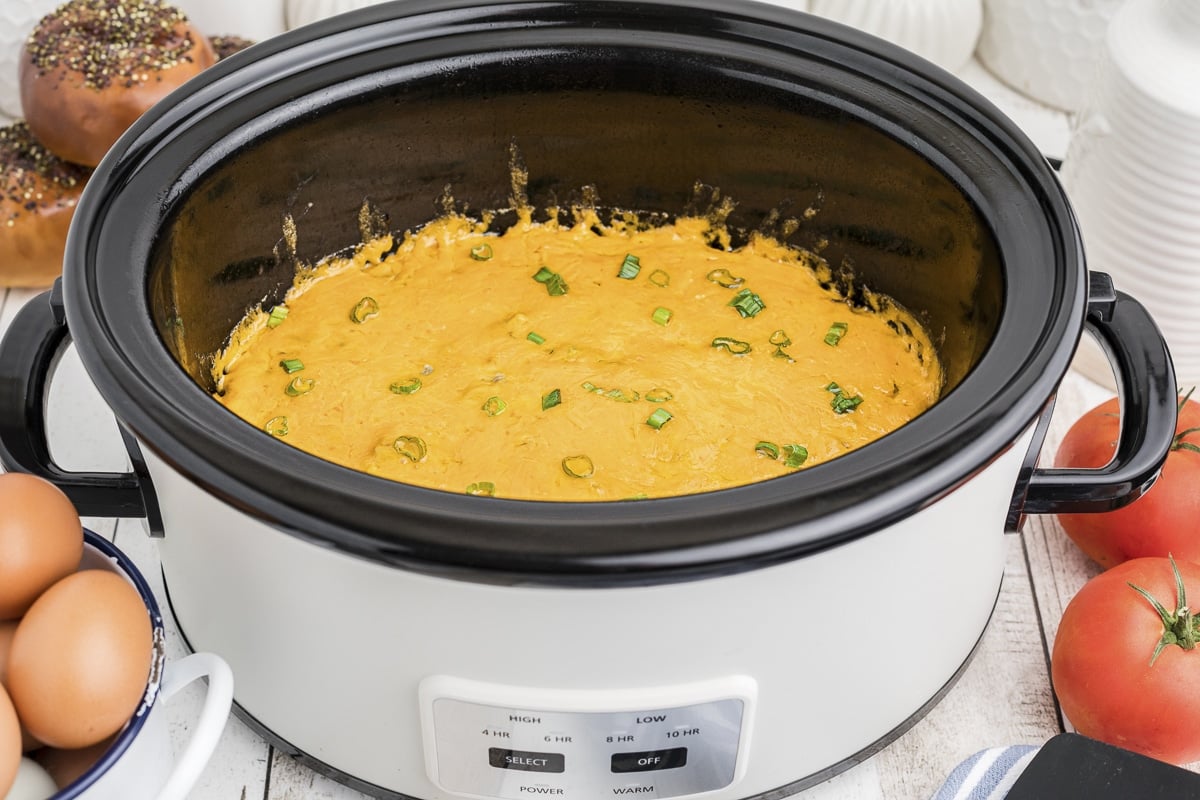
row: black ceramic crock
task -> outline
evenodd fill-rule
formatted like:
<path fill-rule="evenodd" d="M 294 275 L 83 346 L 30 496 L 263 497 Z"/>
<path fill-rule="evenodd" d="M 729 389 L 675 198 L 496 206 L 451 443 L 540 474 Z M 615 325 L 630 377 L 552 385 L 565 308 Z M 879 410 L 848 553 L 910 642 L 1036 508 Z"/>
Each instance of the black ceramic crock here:
<path fill-rule="evenodd" d="M 221 500 L 280 530 L 386 564 L 479 580 L 617 586 L 715 575 L 786 561 L 869 534 L 947 495 L 997 457 L 1047 412 L 1085 326 L 1113 353 L 1126 416 L 1117 460 L 1104 470 L 1075 473 L 1028 468 L 1015 488 L 1010 526 L 1024 512 L 1103 510 L 1130 501 L 1155 479 L 1174 429 L 1174 381 L 1162 339 L 1141 306 L 1086 270 L 1076 223 L 1051 167 L 1009 119 L 958 80 L 903 50 L 832 23 L 775 7 L 715 2 L 411 2 L 376 6 L 271 39 L 214 66 L 143 117 L 98 167 L 75 214 L 60 288 L 22 310 L 0 352 L 0 457 L 6 467 L 50 476 L 90 515 L 154 515 L 153 489 L 145 475 L 72 474 L 55 466 L 46 449 L 41 401 L 55 355 L 70 332 L 88 372 L 127 433 L 136 467 L 138 441 Z M 359 212 L 366 201 L 397 231 L 416 227 L 442 211 L 444 198 L 466 212 L 512 206 L 512 155 L 528 170 L 527 200 L 538 209 L 580 200 L 591 185 L 601 205 L 676 216 L 722 195 L 737 202 L 729 221 L 736 230 L 770 230 L 852 272 L 855 281 L 892 296 L 921 317 L 937 338 L 948 378 L 943 397 L 929 412 L 883 439 L 831 462 L 757 484 L 687 497 L 589 504 L 484 499 L 398 484 L 344 469 L 290 447 L 238 419 L 213 400 L 206 361 L 249 307 L 280 300 L 297 267 L 360 241 Z M 283 232 L 286 219 L 295 223 L 294 249 Z"/>

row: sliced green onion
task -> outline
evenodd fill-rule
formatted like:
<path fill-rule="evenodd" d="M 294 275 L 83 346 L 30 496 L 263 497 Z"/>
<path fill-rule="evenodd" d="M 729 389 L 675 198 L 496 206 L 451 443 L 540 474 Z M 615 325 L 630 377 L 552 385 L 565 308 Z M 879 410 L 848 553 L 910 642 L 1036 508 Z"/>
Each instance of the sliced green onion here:
<path fill-rule="evenodd" d="M 379 314 L 380 308 L 378 302 L 372 297 L 366 296 L 359 300 L 352 309 L 350 313 L 350 317 L 353 322 L 360 324 L 373 317 Z"/>
<path fill-rule="evenodd" d="M 664 408 L 658 408 L 646 419 L 646 424 L 659 431 L 666 423 L 672 419 L 673 415 Z"/>
<path fill-rule="evenodd" d="M 470 248 L 470 257 L 475 260 L 480 261 L 485 261 L 490 260 L 493 256 L 493 249 L 489 244 L 485 243 Z"/>
<path fill-rule="evenodd" d="M 558 405 L 562 402 L 560 389 L 556 388 L 541 398 L 541 406 L 543 411 L 549 409 Z"/>
<path fill-rule="evenodd" d="M 743 278 L 733 276 L 728 270 L 723 268 L 710 271 L 706 276 L 709 281 L 716 283 L 724 288 L 738 289 L 744 282 Z"/>
<path fill-rule="evenodd" d="M 552 296 L 559 296 L 564 295 L 569 291 L 569 287 L 563 279 L 561 275 L 550 270 L 543 265 L 532 277 L 536 281 L 545 285 L 548 293 Z"/>
<path fill-rule="evenodd" d="M 775 346 L 775 350 L 773 356 L 779 358 L 785 358 L 792 362 L 790 355 L 783 349 L 791 345 L 792 341 L 785 331 L 781 329 L 773 332 L 769 339 L 769 343 Z"/>
<path fill-rule="evenodd" d="M 289 433 L 288 420 L 286 416 L 276 416 L 267 421 L 263 426 L 263 430 L 272 436 L 281 437 L 285 436 Z"/>
<path fill-rule="evenodd" d="M 293 358 L 294 359 L 285 359 L 280 361 L 279 364 L 288 374 L 291 374 L 303 370 L 304 366 L 301 360 Z"/>
<path fill-rule="evenodd" d="M 824 342 L 828 345 L 833 346 L 837 346 L 842 338 L 846 333 L 848 329 L 848 324 L 843 322 L 835 322 L 830 327 L 824 338 Z"/>
<path fill-rule="evenodd" d="M 659 403 L 668 402 L 673 399 L 672 393 L 668 390 L 657 388 L 653 388 L 644 395 L 645 399 L 650 402 Z"/>
<path fill-rule="evenodd" d="M 398 454 L 412 462 L 419 462 L 424 460 L 427 455 L 427 446 L 422 438 L 414 436 L 400 436 L 395 439 L 393 443 L 393 448 Z"/>
<path fill-rule="evenodd" d="M 649 499 L 649 495 L 643 492 L 627 497 L 621 499 L 631 501 L 641 500 L 645 500 Z"/>
<path fill-rule="evenodd" d="M 758 441 L 755 446 L 755 452 L 761 455 L 769 458 L 773 460 L 778 460 L 780 453 L 780 448 L 772 442 L 766 441 Z"/>
<path fill-rule="evenodd" d="M 848 397 L 844 394 L 838 393 L 833 399 L 831 405 L 835 412 L 839 414 L 844 414 L 851 411 L 864 402 L 864 398 L 860 395 L 856 395 L 852 397 Z"/>
<path fill-rule="evenodd" d="M 485 402 L 482 408 L 489 416 L 496 416 L 504 412 L 507 407 L 506 402 L 497 396 L 490 396 Z"/>
<path fill-rule="evenodd" d="M 668 273 L 660 269 L 655 269 L 649 276 L 649 281 L 655 285 L 665 289 L 670 283 L 670 277 Z"/>
<path fill-rule="evenodd" d="M 842 388 L 835 382 L 830 382 L 824 389 L 834 394 L 831 404 L 831 406 L 837 414 L 843 414 L 853 410 L 865 401 L 861 395 L 846 396 Z"/>
<path fill-rule="evenodd" d="M 652 314 L 652 320 L 657 324 L 665 326 L 669 323 L 673 315 L 672 311 L 670 309 L 663 307 L 657 307 Z"/>
<path fill-rule="evenodd" d="M 618 273 L 617 277 L 622 279 L 631 280 L 637 277 L 641 269 L 638 256 L 631 254 L 627 254 L 624 258 Z"/>
<path fill-rule="evenodd" d="M 627 391 L 617 388 L 606 390 L 588 381 L 581 383 L 582 388 L 589 392 L 600 395 L 621 402 L 632 403 L 640 399 L 640 395 L 637 391 L 631 390 Z"/>
<path fill-rule="evenodd" d="M 544 344 L 546 340 L 542 335 L 532 331 L 528 333 L 526 339 L 538 345 Z"/>
<path fill-rule="evenodd" d="M 494 497 L 496 488 L 494 483 L 489 481 L 480 481 L 469 484 L 465 489 L 465 493 L 469 495 Z"/>
<path fill-rule="evenodd" d="M 288 384 L 285 390 L 287 395 L 294 397 L 309 393 L 315 386 L 315 380 L 297 376 Z"/>
<path fill-rule="evenodd" d="M 403 382 L 397 382 L 390 384 L 389 388 L 392 393 L 396 394 L 409 395 L 414 393 L 422 388 L 422 383 L 419 377 L 413 377 Z"/>
<path fill-rule="evenodd" d="M 738 312 L 740 316 L 744 318 L 755 316 L 766 308 L 760 296 L 747 289 L 741 289 L 727 305 L 734 307 Z"/>
<path fill-rule="evenodd" d="M 728 337 L 717 337 L 712 340 L 711 347 L 719 349 L 724 349 L 735 355 L 744 355 L 752 350 L 750 343 Z"/>
<path fill-rule="evenodd" d="M 276 305 L 270 312 L 267 322 L 267 326 L 273 328 L 278 326 L 284 322 L 288 316 L 289 310 L 285 305 Z"/>
<path fill-rule="evenodd" d="M 595 470 L 592 460 L 586 455 L 578 455 L 574 456 L 569 456 L 562 459 L 561 465 L 564 472 L 571 477 L 580 478 L 586 478 L 592 476 Z"/>
<path fill-rule="evenodd" d="M 808 451 L 804 446 L 797 444 L 788 444 L 783 447 L 785 466 L 792 468 L 798 468 L 808 459 Z"/>

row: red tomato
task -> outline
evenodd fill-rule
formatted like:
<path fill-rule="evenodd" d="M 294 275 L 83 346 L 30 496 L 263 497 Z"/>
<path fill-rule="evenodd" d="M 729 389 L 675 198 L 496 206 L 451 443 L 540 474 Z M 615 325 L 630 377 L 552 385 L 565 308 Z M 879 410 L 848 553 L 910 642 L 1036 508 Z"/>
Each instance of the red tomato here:
<path fill-rule="evenodd" d="M 1200 456 L 1200 403 L 1181 398 L 1175 441 L 1158 480 L 1142 497 L 1121 509 L 1103 513 L 1057 515 L 1062 527 L 1081 550 L 1106 569 L 1132 558 L 1171 555 L 1178 559 L 1200 563 Z M 1119 431 L 1119 401 L 1115 398 L 1089 411 L 1070 428 L 1057 451 L 1056 466 L 1100 468 L 1108 463 L 1115 452 Z"/>
<path fill-rule="evenodd" d="M 1054 642 L 1051 662 L 1053 687 L 1063 711 L 1080 734 L 1175 764 L 1185 764 L 1200 760 L 1200 648 L 1193 649 L 1199 630 L 1185 602 L 1177 604 L 1176 573 L 1169 558 L 1132 559 L 1094 577 L 1078 592 L 1065 609 Z M 1200 598 L 1200 565 L 1179 561 L 1176 566 L 1185 590 Z M 1151 601 L 1132 586 L 1141 587 L 1160 603 L 1166 621 Z M 1169 629 L 1179 643 L 1160 644 Z"/>

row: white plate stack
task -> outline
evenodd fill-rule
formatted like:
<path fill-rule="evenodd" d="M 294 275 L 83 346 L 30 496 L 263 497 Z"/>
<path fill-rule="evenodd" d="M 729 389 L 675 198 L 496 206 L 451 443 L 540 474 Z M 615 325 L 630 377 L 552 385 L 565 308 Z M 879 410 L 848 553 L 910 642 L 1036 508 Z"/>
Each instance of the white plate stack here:
<path fill-rule="evenodd" d="M 1117 288 L 1134 296 L 1146 306 L 1162 330 L 1172 354 L 1180 387 L 1200 386 L 1200 3 L 1196 0 L 1130 0 L 1114 15 L 1106 40 L 1106 50 L 1092 94 L 1079 115 L 1062 170 L 1062 179 L 1080 221 L 1089 269 L 1110 273 Z M 1112 384 L 1111 372 L 1096 352 L 1082 351 L 1075 366 L 1099 383 Z"/>

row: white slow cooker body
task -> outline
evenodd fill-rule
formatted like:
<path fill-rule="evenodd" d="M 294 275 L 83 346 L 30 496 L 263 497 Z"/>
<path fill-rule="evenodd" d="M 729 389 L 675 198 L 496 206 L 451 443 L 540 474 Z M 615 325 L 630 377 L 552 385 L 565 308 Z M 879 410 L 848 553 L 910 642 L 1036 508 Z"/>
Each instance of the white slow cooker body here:
<path fill-rule="evenodd" d="M 553 712 L 566 695 L 592 707 L 631 698 L 625 710 L 698 682 L 749 678 L 757 696 L 747 707 L 737 757 L 739 780 L 705 796 L 717 800 L 754 797 L 829 770 L 900 729 L 954 678 L 979 640 L 996 602 L 1005 560 L 1004 522 L 1024 455 L 1034 434 L 1031 428 L 1003 454 L 952 492 L 910 516 L 858 540 L 780 565 L 704 580 L 622 588 L 556 588 L 496 585 L 420 574 L 354 557 L 274 529 L 207 494 L 144 446 L 166 533 L 159 546 L 171 607 L 191 647 L 220 653 L 234 669 L 239 707 L 281 740 L 341 773 L 395 793 L 427 800 L 456 797 L 430 780 L 442 753 L 430 752 L 431 732 L 423 729 L 418 688 L 424 679 L 442 676 L 546 693 L 531 709 Z"/>

